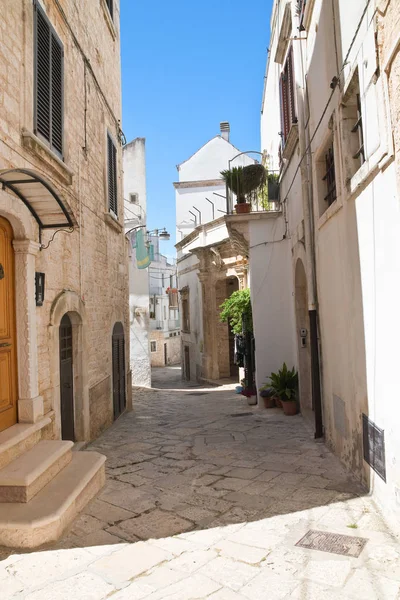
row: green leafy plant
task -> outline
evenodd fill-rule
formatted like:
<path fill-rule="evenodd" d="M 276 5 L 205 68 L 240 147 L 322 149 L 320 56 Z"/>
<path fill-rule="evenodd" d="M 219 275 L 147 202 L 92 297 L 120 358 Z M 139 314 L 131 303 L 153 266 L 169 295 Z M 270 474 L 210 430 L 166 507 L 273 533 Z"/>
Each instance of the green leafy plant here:
<path fill-rule="evenodd" d="M 253 332 L 252 310 L 251 306 L 250 289 L 234 291 L 231 296 L 224 301 L 220 307 L 221 311 L 220 318 L 222 322 L 229 322 L 233 333 L 238 334 L 242 333 L 242 323 L 243 323 L 245 331 Z"/>
<path fill-rule="evenodd" d="M 277 202 L 279 198 L 279 174 L 273 172 L 267 174 L 266 181 L 259 191 L 258 198 L 259 203 L 263 209 L 267 211 L 273 209 L 273 202 Z"/>
<path fill-rule="evenodd" d="M 298 374 L 294 367 L 290 371 L 287 367 L 286 363 L 284 363 L 282 368 L 276 373 L 272 373 L 269 377 L 270 382 L 269 387 L 271 387 L 279 398 L 284 401 L 296 401 L 298 385 Z"/>
<path fill-rule="evenodd" d="M 253 164 L 253 165 L 234 167 L 232 169 L 221 171 L 221 174 L 229 189 L 236 195 L 238 204 L 246 202 L 246 195 L 259 188 L 265 186 L 267 175 L 267 173 L 263 165 L 259 164 Z"/>

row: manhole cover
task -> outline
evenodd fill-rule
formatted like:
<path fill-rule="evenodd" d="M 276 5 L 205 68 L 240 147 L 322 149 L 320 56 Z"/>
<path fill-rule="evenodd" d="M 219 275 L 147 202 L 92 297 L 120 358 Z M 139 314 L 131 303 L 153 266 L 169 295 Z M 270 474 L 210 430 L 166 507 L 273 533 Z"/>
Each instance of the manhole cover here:
<path fill-rule="evenodd" d="M 355 537 L 313 530 L 310 530 L 295 546 L 316 550 L 347 556 L 358 557 L 366 544 L 368 540 L 364 538 Z"/>
<path fill-rule="evenodd" d="M 239 417 L 250 416 L 254 414 L 251 412 L 245 412 L 243 413 L 239 413 L 231 414 L 231 417 Z"/>

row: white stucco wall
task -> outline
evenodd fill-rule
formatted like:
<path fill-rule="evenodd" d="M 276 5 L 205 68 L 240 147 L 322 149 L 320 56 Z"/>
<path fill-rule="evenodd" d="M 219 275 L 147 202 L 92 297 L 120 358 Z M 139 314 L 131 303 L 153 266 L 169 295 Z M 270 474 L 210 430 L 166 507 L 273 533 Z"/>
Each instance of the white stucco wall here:
<path fill-rule="evenodd" d="M 208 142 L 187 160 L 178 166 L 179 180 L 180 185 L 184 183 L 185 187 L 180 186 L 175 184 L 176 192 L 176 209 L 177 241 L 181 240 L 195 228 L 194 217 L 189 211 L 195 214 L 197 218 L 196 226 L 200 224 L 200 218 L 197 211 L 193 207 L 197 208 L 201 213 L 201 223 L 204 224 L 220 217 L 226 210 L 226 186 L 220 175 L 221 171 L 228 169 L 230 159 L 232 161 L 230 166 L 243 166 L 254 163 L 257 156 L 242 155 L 235 158 L 241 151 L 225 139 L 218 135 Z M 211 204 L 207 199 L 214 203 L 214 216 Z M 214 180 L 222 180 L 217 185 Z M 210 182 L 215 182 L 211 186 Z"/>
<path fill-rule="evenodd" d="M 151 386 L 151 374 L 149 340 L 149 275 L 147 269 L 138 270 L 136 260 L 136 250 L 130 249 L 129 274 L 130 337 L 132 378 L 133 385 L 142 386 Z M 146 209 L 147 205 L 146 186 L 145 138 L 137 138 L 125 146 L 123 152 L 124 184 L 124 201 L 125 231 L 137 226 L 146 224 Z M 130 202 L 130 194 L 138 194 L 138 205 Z"/>
<path fill-rule="evenodd" d="M 291 254 L 290 247 L 290 240 L 281 241 L 285 228 L 282 216 L 266 220 L 254 221 L 249 221 L 250 245 L 250 255 L 249 259 L 250 269 L 251 293 L 256 350 L 256 378 L 258 388 L 267 381 L 267 376 L 281 367 L 285 361 L 289 368 L 297 365 L 297 357 L 295 341 L 295 327 Z"/>

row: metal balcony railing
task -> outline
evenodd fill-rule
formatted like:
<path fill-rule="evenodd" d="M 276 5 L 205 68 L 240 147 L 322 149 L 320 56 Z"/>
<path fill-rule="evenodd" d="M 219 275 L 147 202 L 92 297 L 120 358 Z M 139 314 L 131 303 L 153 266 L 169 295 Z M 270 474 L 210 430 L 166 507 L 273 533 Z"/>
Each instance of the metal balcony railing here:
<path fill-rule="evenodd" d="M 279 171 L 268 171 L 268 179 L 266 185 L 262 188 L 254 191 L 246 195 L 246 203 L 251 204 L 251 212 L 267 212 L 280 210 L 280 196 Z M 226 191 L 227 205 L 227 214 L 236 214 L 235 206 L 237 202 L 235 194 L 227 187 Z"/>

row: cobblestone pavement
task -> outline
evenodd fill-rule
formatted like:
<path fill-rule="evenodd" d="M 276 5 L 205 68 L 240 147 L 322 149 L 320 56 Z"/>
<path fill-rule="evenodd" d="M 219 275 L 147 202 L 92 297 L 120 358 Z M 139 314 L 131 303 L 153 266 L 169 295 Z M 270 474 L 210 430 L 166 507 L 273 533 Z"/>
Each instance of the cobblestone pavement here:
<path fill-rule="evenodd" d="M 232 387 L 167 389 L 169 385 L 179 388 L 179 372 L 175 369 L 156 372 L 156 380 L 163 390 L 135 390 L 135 411 L 124 416 L 90 447 L 107 455 L 107 483 L 99 495 L 84 511 L 57 545 L 29 553 L 6 553 L 0 565 L 0 599 L 61 600 L 73 598 L 80 600 L 187 600 L 208 598 L 214 600 L 350 600 L 363 599 L 388 600 L 400 598 L 400 547 L 397 537 L 390 531 L 373 502 L 356 486 L 322 443 L 316 442 L 301 417 L 284 417 L 279 409 L 265 410 L 248 407 L 243 398 L 234 394 Z M 358 558 L 303 548 L 295 545 L 310 529 L 366 538 L 367 542 Z"/>

